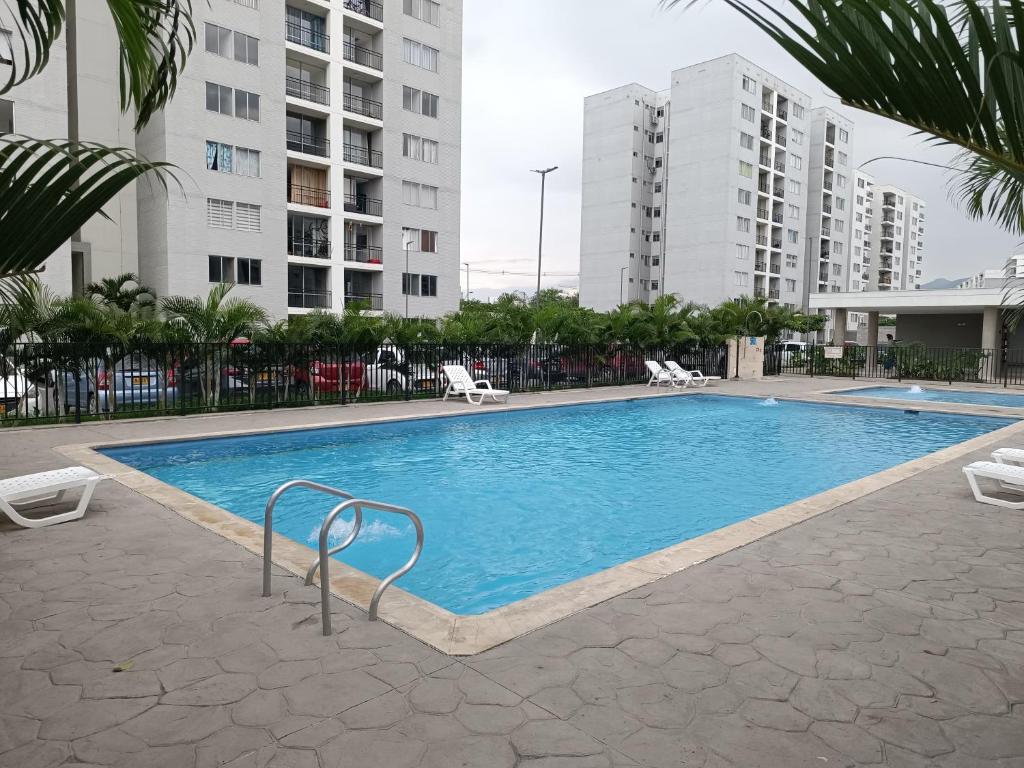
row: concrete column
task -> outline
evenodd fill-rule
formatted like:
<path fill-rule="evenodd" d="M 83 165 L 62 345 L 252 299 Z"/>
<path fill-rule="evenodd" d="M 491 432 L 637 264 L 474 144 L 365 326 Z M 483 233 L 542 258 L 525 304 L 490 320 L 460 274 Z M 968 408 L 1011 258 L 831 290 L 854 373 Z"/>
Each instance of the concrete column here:
<path fill-rule="evenodd" d="M 874 376 L 877 366 L 877 357 L 879 314 L 876 310 L 867 313 L 867 327 L 865 345 L 868 349 L 866 363 L 866 367 L 867 375 Z"/>
<path fill-rule="evenodd" d="M 833 312 L 833 323 L 832 344 L 835 346 L 843 346 L 845 341 L 848 313 L 845 308 L 836 308 Z"/>
<path fill-rule="evenodd" d="M 989 372 L 992 377 L 998 377 L 1001 372 L 1002 341 L 1001 336 L 1001 313 L 998 307 L 984 308 L 981 341 L 981 348 L 989 351 L 990 357 L 986 360 L 982 360 L 980 375 L 984 378 L 984 373 Z"/>

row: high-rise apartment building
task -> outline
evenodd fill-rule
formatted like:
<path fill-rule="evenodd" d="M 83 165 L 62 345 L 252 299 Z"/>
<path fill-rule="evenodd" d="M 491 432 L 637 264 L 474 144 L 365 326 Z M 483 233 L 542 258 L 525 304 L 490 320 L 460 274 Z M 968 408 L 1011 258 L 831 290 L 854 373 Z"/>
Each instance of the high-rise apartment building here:
<path fill-rule="evenodd" d="M 854 218 L 853 224 L 856 240 L 851 258 L 849 290 L 913 290 L 921 287 L 923 270 L 926 203 L 921 199 L 898 187 L 878 184 L 867 174 L 858 172 L 855 179 Z"/>
<path fill-rule="evenodd" d="M 710 305 L 742 294 L 762 296 L 772 302 L 797 307 L 804 302 L 806 291 L 805 249 L 811 119 L 809 97 L 739 56 L 730 55 L 673 72 L 670 90 L 659 92 L 633 84 L 587 98 L 585 104 L 580 298 L 583 305 L 605 310 L 630 299 L 649 302 L 667 293 Z"/>
<path fill-rule="evenodd" d="M 462 0 L 214 0 L 192 6 L 199 39 L 171 103 L 136 137 L 118 135 L 120 145 L 135 145 L 143 156 L 176 164 L 185 189 L 182 194 L 142 180 L 121 205 L 120 237 L 138 261 L 128 266 L 160 294 L 204 295 L 216 282 L 235 282 L 237 294 L 257 301 L 277 318 L 322 309 L 339 311 L 348 306 L 433 318 L 459 308 Z M 85 124 L 117 124 L 116 83 L 109 82 L 107 98 L 81 99 L 83 139 L 108 139 L 102 131 L 87 130 Z M 13 109 L 17 129 L 28 131 L 36 122 L 41 100 L 53 106 L 54 100 L 23 98 L 40 81 L 32 80 L 15 94 Z M 94 52 L 110 49 L 113 32 L 109 29 L 79 49 Z M 44 75 L 58 90 L 63 71 L 62 55 L 57 55 Z M 94 258 L 81 272 L 84 282 L 112 272 Z M 80 9 L 107 13 L 100 0 L 79 0 Z M 52 274 L 62 274 L 66 255 L 54 254 Z M 108 80 L 116 77 L 116 52 L 111 57 Z M 64 279 L 58 289 L 79 288 Z"/>

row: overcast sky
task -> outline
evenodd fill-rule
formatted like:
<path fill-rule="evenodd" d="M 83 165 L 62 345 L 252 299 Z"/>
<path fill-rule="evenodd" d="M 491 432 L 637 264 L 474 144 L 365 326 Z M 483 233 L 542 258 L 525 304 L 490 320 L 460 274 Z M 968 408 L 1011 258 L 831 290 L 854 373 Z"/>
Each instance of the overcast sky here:
<path fill-rule="evenodd" d="M 534 290 L 536 277 L 488 275 L 474 270 L 536 272 L 540 178 L 529 170 L 558 165 L 559 170 L 548 176 L 544 257 L 544 271 L 578 274 L 579 258 L 583 101 L 586 96 L 634 81 L 657 90 L 668 88 L 670 71 L 735 51 L 812 96 L 815 106 L 831 105 L 855 121 L 853 162 L 857 165 L 882 154 L 945 163 L 953 154 L 949 149 L 929 145 L 897 124 L 838 106 L 822 85 L 772 42 L 716 0 L 687 12 L 660 10 L 657 0 L 519 0 L 513 3 L 490 0 L 465 0 L 462 189 L 462 261 L 470 263 L 470 288 L 479 299 L 510 289 Z M 946 171 L 902 162 L 878 161 L 865 168 L 878 182 L 896 184 L 925 199 L 929 203 L 923 280 L 964 277 L 1002 264 L 1019 242 L 989 223 L 969 221 L 947 198 Z M 576 286 L 576 277 L 545 276 L 543 286 Z"/>

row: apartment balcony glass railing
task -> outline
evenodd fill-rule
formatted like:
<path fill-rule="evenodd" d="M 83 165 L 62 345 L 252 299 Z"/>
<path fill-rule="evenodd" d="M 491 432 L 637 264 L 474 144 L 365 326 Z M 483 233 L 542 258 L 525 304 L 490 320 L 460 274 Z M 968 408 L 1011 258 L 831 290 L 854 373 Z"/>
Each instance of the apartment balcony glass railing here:
<path fill-rule="evenodd" d="M 383 107 L 382 103 L 349 93 L 345 93 L 343 97 L 343 110 L 379 120 L 383 118 Z"/>
<path fill-rule="evenodd" d="M 382 216 L 382 200 L 371 198 L 364 195 L 350 195 L 346 194 L 344 200 L 344 207 L 346 212 L 355 213 L 378 217 Z"/>
<path fill-rule="evenodd" d="M 382 264 L 382 248 L 378 246 L 372 246 L 349 244 L 345 244 L 344 257 L 346 261 L 375 264 Z"/>
<path fill-rule="evenodd" d="M 299 291 L 288 290 L 288 305 L 290 308 L 313 309 L 327 309 L 331 308 L 331 291 L 313 291 L 309 290 Z"/>
<path fill-rule="evenodd" d="M 331 251 L 331 242 L 328 238 L 322 237 L 300 236 L 288 238 L 287 255 L 310 258 L 325 259 L 330 259 Z"/>
<path fill-rule="evenodd" d="M 377 168 L 383 168 L 383 157 L 381 152 L 356 145 L 348 144 L 344 144 L 344 161 L 351 163 Z"/>
<path fill-rule="evenodd" d="M 346 292 L 345 297 L 346 304 L 355 303 L 361 304 L 364 308 L 375 311 L 379 311 L 383 309 L 383 295 L 379 293 L 372 293 Z"/>
<path fill-rule="evenodd" d="M 346 41 L 343 46 L 343 58 L 348 61 L 380 71 L 383 71 L 383 58 L 382 54 Z"/>
<path fill-rule="evenodd" d="M 383 21 L 383 4 L 371 0 L 345 0 L 344 7 L 347 9 L 378 21 Z"/>
<path fill-rule="evenodd" d="M 287 150 L 323 157 L 330 157 L 330 143 L 328 139 L 310 136 L 300 132 L 294 131 L 286 131 Z"/>
<path fill-rule="evenodd" d="M 303 205 L 324 208 L 330 208 L 330 192 L 326 189 L 293 184 L 288 184 L 288 202 Z"/>
<path fill-rule="evenodd" d="M 330 40 L 329 36 L 323 33 L 312 30 L 298 23 L 290 21 L 286 21 L 286 40 L 293 43 L 324 53 L 329 53 L 330 45 L 329 47 Z"/>
<path fill-rule="evenodd" d="M 330 105 L 330 88 L 320 85 L 291 76 L 286 76 L 286 95 L 302 99 L 316 103 L 326 105 Z"/>

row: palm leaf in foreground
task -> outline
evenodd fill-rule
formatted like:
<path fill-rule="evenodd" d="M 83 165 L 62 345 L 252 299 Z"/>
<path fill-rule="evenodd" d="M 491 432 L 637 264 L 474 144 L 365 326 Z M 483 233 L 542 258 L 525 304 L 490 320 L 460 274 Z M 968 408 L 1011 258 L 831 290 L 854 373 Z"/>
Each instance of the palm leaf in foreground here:
<path fill-rule="evenodd" d="M 155 171 L 154 177 L 166 190 L 167 163 L 146 161 L 124 148 L 109 148 L 90 143 L 54 142 L 33 139 L 4 137 L 0 141 L 0 243 L 4 244 L 0 258 L 0 276 L 28 272 L 36 269 L 119 192 L 144 174 Z"/>
<path fill-rule="evenodd" d="M 972 217 L 989 217 L 1016 233 L 1024 232 L 1024 64 L 1017 33 L 1024 28 L 1024 0 L 785 0 L 778 9 L 766 0 L 722 0 L 773 39 L 848 106 L 897 121 L 932 136 L 938 142 L 960 146 L 966 151 L 959 164 L 960 179 L 952 191 Z M 697 0 L 662 0 L 665 6 L 695 5 Z"/>

